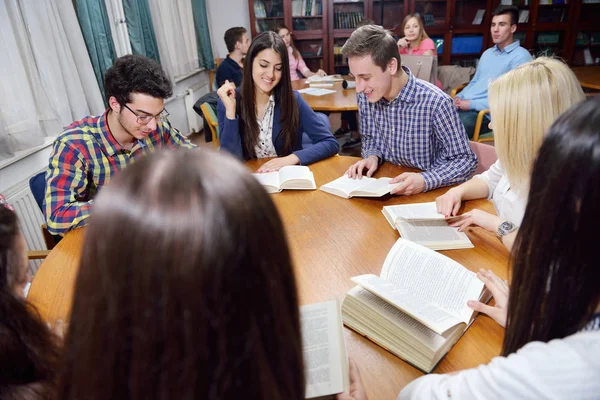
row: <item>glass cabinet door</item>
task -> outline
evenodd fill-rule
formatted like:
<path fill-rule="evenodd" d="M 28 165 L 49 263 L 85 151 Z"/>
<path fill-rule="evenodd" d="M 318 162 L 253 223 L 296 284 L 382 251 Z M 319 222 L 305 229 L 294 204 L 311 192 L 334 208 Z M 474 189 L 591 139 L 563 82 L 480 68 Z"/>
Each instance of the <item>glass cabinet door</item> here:
<path fill-rule="evenodd" d="M 276 30 L 277 25 L 284 24 L 284 13 L 283 0 L 255 0 L 254 3 L 255 28 L 256 32 L 260 32 L 272 30 Z"/>
<path fill-rule="evenodd" d="M 376 24 L 381 25 L 385 28 L 392 31 L 399 36 L 403 36 L 403 30 L 402 23 L 405 16 L 404 8 L 405 4 L 405 0 L 373 0 L 372 18 Z"/>
<path fill-rule="evenodd" d="M 333 0 L 333 28 L 335 29 L 354 30 L 359 22 L 365 19 L 365 7 L 363 1 L 349 1 L 343 0 L 341 1 Z"/>
<path fill-rule="evenodd" d="M 323 31 L 323 0 L 292 0 L 292 25 L 291 29 L 298 32 L 299 31 L 312 30 Z"/>
<path fill-rule="evenodd" d="M 415 0 L 415 12 L 420 14 L 422 16 L 424 23 L 426 31 L 428 27 L 445 27 L 447 0 Z"/>

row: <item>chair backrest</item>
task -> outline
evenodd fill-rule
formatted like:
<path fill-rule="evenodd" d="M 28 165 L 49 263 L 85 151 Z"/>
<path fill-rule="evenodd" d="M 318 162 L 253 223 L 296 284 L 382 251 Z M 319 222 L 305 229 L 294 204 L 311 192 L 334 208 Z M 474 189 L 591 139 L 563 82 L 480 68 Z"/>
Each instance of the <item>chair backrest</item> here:
<path fill-rule="evenodd" d="M 31 177 L 29 181 L 29 185 L 30 189 L 39 208 L 43 213 L 43 204 L 45 193 L 45 176 L 46 172 L 42 171 Z"/>
<path fill-rule="evenodd" d="M 420 79 L 427 81 L 435 85 L 437 78 L 437 69 L 438 63 L 437 56 L 433 55 L 425 56 L 427 55 L 402 55 L 401 58 L 402 65 L 407 66 L 413 75 Z"/>
<path fill-rule="evenodd" d="M 479 174 L 487 170 L 491 165 L 495 163 L 497 159 L 497 155 L 494 146 L 482 143 L 471 141 L 469 141 L 471 148 L 476 155 L 478 160 L 478 164 L 474 174 Z"/>
<path fill-rule="evenodd" d="M 219 131 L 218 120 L 211 106 L 207 103 L 203 103 L 200 107 L 208 126 L 212 137 L 213 148 L 218 149 L 220 146 Z"/>

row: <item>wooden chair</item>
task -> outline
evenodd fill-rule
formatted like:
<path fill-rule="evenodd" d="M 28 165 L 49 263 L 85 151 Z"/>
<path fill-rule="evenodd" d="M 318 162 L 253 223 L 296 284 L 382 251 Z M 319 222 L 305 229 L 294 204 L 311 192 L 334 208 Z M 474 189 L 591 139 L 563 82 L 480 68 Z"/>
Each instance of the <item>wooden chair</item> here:
<path fill-rule="evenodd" d="M 209 71 L 209 85 L 211 89 L 211 91 L 215 91 L 216 81 L 215 83 L 216 71 L 223 60 L 223 58 L 215 58 L 215 68 Z"/>
<path fill-rule="evenodd" d="M 494 142 L 494 135 L 492 130 L 483 134 L 480 134 L 481 129 L 485 115 L 489 114 L 490 110 L 487 109 L 479 111 L 476 122 L 473 136 L 472 140 L 476 142 Z M 453 98 L 465 87 L 468 85 L 464 84 L 454 88 L 451 92 L 450 97 Z"/>
<path fill-rule="evenodd" d="M 200 108 L 208 125 L 211 134 L 213 147 L 217 151 L 220 147 L 219 131 L 218 120 L 211 106 L 207 103 L 203 103 Z"/>

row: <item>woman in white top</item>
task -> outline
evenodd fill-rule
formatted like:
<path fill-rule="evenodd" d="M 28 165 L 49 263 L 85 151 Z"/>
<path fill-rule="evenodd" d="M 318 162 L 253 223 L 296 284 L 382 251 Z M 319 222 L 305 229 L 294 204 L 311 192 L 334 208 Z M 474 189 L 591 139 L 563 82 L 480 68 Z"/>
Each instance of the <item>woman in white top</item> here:
<path fill-rule="evenodd" d="M 527 199 L 530 173 L 536 154 L 548 128 L 557 117 L 571 106 L 584 100 L 584 95 L 576 77 L 566 64 L 556 59 L 541 57 L 534 61 L 524 64 L 501 76 L 489 85 L 488 94 L 498 160 L 489 170 L 450 190 L 436 199 L 438 212 L 448 216 L 457 216 L 462 201 L 487 197 L 493 201 L 498 216 L 477 209 L 461 215 L 450 223 L 461 231 L 474 224 L 497 234 L 509 251 L 516 236 L 516 228 L 521 224 Z"/>
<path fill-rule="evenodd" d="M 420 399 L 598 399 L 600 395 L 600 273 L 596 248 L 600 205 L 600 96 L 572 108 L 555 121 L 541 147 L 533 168 L 527 206 L 514 246 L 511 266 L 512 280 L 510 287 L 490 272 L 482 271 L 478 274 L 495 296 L 496 306 L 482 309 L 498 322 L 507 324 L 502 353 L 486 365 L 448 375 L 430 374 L 417 379 L 403 389 L 398 400 Z M 351 370 L 352 394 L 342 394 L 338 399 L 366 400 L 360 377 L 355 368 Z"/>

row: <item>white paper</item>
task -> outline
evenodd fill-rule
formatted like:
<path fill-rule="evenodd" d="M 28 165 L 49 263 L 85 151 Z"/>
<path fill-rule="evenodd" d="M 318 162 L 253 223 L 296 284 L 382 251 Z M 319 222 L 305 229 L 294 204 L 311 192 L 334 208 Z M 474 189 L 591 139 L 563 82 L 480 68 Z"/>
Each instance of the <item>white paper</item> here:
<path fill-rule="evenodd" d="M 308 87 L 310 88 L 306 88 L 298 90 L 299 93 L 316 96 L 322 96 L 328 94 L 334 93 L 337 91 L 322 88 Z"/>

